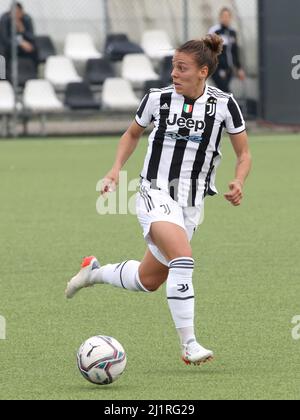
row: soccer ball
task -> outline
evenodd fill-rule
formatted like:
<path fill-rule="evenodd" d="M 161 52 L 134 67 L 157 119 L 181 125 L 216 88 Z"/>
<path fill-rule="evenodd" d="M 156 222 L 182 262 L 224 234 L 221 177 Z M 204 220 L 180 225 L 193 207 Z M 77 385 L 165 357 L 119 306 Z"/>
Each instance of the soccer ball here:
<path fill-rule="evenodd" d="M 81 346 L 77 354 L 77 361 L 79 369 L 84 378 L 93 383 L 99 385 L 105 385 L 110 384 L 118 379 L 125 369 L 127 360 L 125 351 L 121 344 L 114 338 L 107 336 L 100 336 L 102 335 L 92 337 L 85 341 Z"/>

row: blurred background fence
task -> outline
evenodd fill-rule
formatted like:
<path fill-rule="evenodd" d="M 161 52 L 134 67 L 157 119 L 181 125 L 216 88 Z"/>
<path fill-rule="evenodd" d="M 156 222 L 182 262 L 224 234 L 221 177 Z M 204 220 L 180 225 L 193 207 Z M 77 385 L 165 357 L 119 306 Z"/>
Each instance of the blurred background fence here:
<path fill-rule="evenodd" d="M 173 49 L 188 39 L 203 37 L 217 21 L 220 9 L 225 6 L 233 11 L 233 27 L 237 30 L 242 63 L 248 77 L 243 83 L 234 77 L 231 87 L 248 117 L 254 117 L 256 113 L 245 105 L 258 100 L 258 28 L 257 0 L 162 0 L 63 0 L 22 0 L 22 5 L 25 13 L 31 17 L 35 35 L 37 68 L 33 68 L 23 57 L 12 51 L 7 70 L 9 83 L 0 85 L 0 112 L 2 119 L 2 136 L 31 133 L 54 134 L 68 131 L 91 133 L 117 129 L 119 120 L 129 121 L 145 91 L 150 87 L 169 83 L 170 59 Z M 1 0 L 0 9 L 1 17 L 10 10 L 13 2 L 9 0 Z M 5 91 L 7 108 L 1 103 Z M 18 39 L 12 29 L 10 38 Z M 0 29 L 4 26 L 1 18 Z"/>

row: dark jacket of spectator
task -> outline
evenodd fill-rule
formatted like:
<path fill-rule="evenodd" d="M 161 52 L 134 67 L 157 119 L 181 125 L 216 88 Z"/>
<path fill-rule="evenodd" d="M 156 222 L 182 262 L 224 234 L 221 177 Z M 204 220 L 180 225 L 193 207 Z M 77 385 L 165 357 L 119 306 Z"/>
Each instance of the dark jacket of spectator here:
<path fill-rule="evenodd" d="M 30 16 L 24 13 L 22 8 L 21 11 L 17 26 L 16 35 L 17 33 L 18 57 L 29 57 L 35 60 L 36 58 L 36 51 L 34 30 L 32 20 Z M 11 12 L 7 12 L 1 17 L 0 24 L 0 38 L 2 47 L 5 57 L 9 60 L 11 56 L 12 42 L 12 19 Z M 31 49 L 29 46 L 30 43 Z"/>
<path fill-rule="evenodd" d="M 215 33 L 223 39 L 223 50 L 219 57 L 219 62 L 218 67 L 215 73 L 212 77 L 217 87 L 225 92 L 229 92 L 230 88 L 230 83 L 235 71 L 240 80 L 245 80 L 245 73 L 241 65 L 239 55 L 239 49 L 237 39 L 237 33 L 231 26 L 232 15 L 230 10 L 227 8 L 223 8 L 220 13 L 219 20 L 219 24 L 212 27 L 209 31 L 209 33 Z"/>

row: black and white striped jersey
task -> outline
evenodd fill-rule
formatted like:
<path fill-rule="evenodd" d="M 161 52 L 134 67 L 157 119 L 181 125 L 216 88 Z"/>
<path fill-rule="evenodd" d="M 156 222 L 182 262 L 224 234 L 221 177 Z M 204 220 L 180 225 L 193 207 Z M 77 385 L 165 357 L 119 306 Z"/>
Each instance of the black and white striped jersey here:
<path fill-rule="evenodd" d="M 216 169 L 221 159 L 220 147 L 222 130 L 224 126 L 229 134 L 236 134 L 245 130 L 245 123 L 238 105 L 231 94 L 227 94 L 216 88 L 207 85 L 203 95 L 194 101 L 176 93 L 174 86 L 161 89 L 152 89 L 143 99 L 136 114 L 136 122 L 144 128 L 154 121 L 154 128 L 149 137 L 148 148 L 141 177 L 151 183 L 151 187 L 161 189 L 168 192 L 182 207 L 199 206 L 206 195 L 213 195 L 217 193 L 215 183 Z"/>

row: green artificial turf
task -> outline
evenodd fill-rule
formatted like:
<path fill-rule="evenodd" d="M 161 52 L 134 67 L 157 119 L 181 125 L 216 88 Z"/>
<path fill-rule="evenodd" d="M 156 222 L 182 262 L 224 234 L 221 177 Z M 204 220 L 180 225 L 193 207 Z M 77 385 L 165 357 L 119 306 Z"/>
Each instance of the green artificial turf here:
<path fill-rule="evenodd" d="M 223 158 L 217 177 L 219 196 L 207 199 L 205 222 L 194 237 L 193 246 L 196 267 L 194 281 L 197 303 L 197 334 L 202 344 L 215 350 L 215 361 L 203 367 L 186 367 L 180 360 L 178 340 L 168 309 L 164 288 L 153 294 L 132 293 L 103 285 L 83 291 L 71 301 L 64 300 L 64 289 L 67 281 L 78 269 L 82 256 L 94 254 L 104 263 L 142 258 L 145 248 L 140 226 L 134 216 L 114 215 L 99 216 L 96 211 L 96 182 L 110 169 L 117 144 L 117 138 L 84 139 L 26 140 L 0 142 L 0 314 L 7 320 L 7 340 L 0 340 L 0 399 L 300 399 L 300 375 L 299 362 L 300 342 L 292 339 L 292 318 L 300 313 L 300 222 L 300 179 L 299 170 L 300 136 L 296 135 L 251 136 L 251 148 L 254 161 L 252 174 L 246 185 L 243 206 L 233 208 L 222 196 L 234 174 L 235 157 L 228 139 L 224 139 Z M 75 355 L 80 344 L 88 337 L 100 334 L 110 335 L 118 339 L 126 349 L 128 362 L 124 375 L 113 385 L 98 387 L 85 381 L 78 372 Z M 147 141 L 143 138 L 136 153 L 126 166 L 130 180 L 139 176 Z"/>

